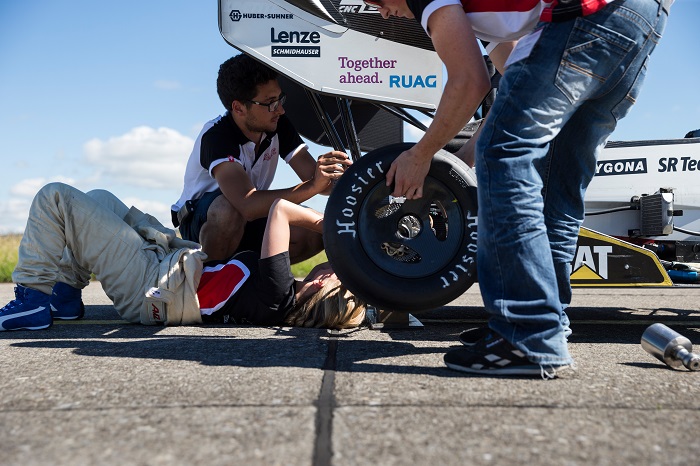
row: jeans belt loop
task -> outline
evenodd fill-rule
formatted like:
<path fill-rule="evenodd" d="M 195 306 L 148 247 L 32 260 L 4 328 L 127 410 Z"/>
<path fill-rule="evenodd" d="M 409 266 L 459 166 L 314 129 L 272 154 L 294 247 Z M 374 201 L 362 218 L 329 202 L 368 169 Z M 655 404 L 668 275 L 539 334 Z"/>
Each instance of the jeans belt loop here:
<path fill-rule="evenodd" d="M 655 0 L 666 13 L 668 15 L 670 12 L 670 8 L 673 3 L 676 0 Z M 660 15 L 660 10 L 659 13 Z"/>

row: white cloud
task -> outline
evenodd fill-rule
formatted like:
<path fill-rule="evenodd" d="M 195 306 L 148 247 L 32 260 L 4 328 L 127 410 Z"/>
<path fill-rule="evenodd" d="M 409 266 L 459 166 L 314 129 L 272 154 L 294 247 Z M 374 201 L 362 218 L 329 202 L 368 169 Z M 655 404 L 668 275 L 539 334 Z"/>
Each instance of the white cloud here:
<path fill-rule="evenodd" d="M 59 181 L 78 187 L 74 181 L 67 179 L 57 179 L 51 180 L 41 179 L 23 180 L 11 188 L 12 198 L 6 201 L 0 201 L 0 218 L 3 218 L 3 223 L 0 227 L 0 235 L 19 233 L 24 231 L 33 198 L 40 188 L 50 182 Z M 154 216 L 164 225 L 169 228 L 173 228 L 171 223 L 170 204 L 156 200 L 128 196 L 120 199 L 128 206 L 134 206 L 141 210 Z M 90 189 L 78 188 L 86 192 Z"/>
<path fill-rule="evenodd" d="M 127 134 L 110 138 L 106 142 L 96 138 L 84 143 L 85 157 L 88 163 L 96 167 L 107 182 L 113 180 L 124 184 L 155 189 L 171 189 L 175 186 L 179 187 L 182 183 L 186 162 L 194 144 L 194 140 L 172 129 L 162 127 L 157 129 L 146 126 L 132 128 Z"/>
<path fill-rule="evenodd" d="M 10 192 L 15 198 L 19 198 L 27 200 L 30 202 L 41 187 L 51 182 L 61 182 L 72 185 L 76 182 L 71 178 L 60 176 L 49 178 L 34 178 L 22 180 L 11 187 Z"/>
<path fill-rule="evenodd" d="M 60 181 L 69 184 L 75 184 L 74 179 L 58 176 L 50 179 L 44 178 L 35 178 L 23 180 L 10 187 L 9 191 L 12 197 L 9 200 L 0 202 L 0 218 L 4 219 L 0 227 L 0 234 L 15 233 L 22 232 L 25 227 L 29 211 L 33 198 L 40 188 L 50 182 Z"/>
<path fill-rule="evenodd" d="M 0 201 L 0 218 L 4 219 L 0 227 L 0 234 L 23 232 L 32 200 L 41 187 L 50 182 L 60 181 L 84 191 L 96 188 L 106 188 L 113 192 L 125 202 L 153 215 L 170 228 L 170 203 L 176 200 L 181 190 L 186 162 L 195 141 L 172 129 L 142 126 L 134 128 L 122 135 L 103 140 L 95 138 L 84 143 L 84 159 L 92 170 L 77 179 L 62 176 L 29 178 L 18 182 L 8 188 L 10 199 Z"/>
<path fill-rule="evenodd" d="M 171 204 L 166 204 L 157 200 L 137 198 L 138 197 L 128 197 L 121 199 L 128 207 L 133 206 L 144 212 L 156 217 L 163 225 L 169 228 L 173 228 L 171 217 Z"/>
<path fill-rule="evenodd" d="M 0 234 L 20 233 L 24 230 L 28 215 L 29 208 L 31 204 L 31 199 L 29 200 L 17 198 L 12 198 L 8 200 L 0 202 L 0 217 L 3 218 L 3 222 L 0 226 Z"/>

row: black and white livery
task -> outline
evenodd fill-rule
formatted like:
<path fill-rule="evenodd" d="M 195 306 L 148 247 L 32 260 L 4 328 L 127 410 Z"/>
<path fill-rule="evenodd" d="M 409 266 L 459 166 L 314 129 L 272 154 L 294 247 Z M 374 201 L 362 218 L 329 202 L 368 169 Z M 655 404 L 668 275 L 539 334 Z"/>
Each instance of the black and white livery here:
<path fill-rule="evenodd" d="M 384 169 L 407 147 L 402 144 L 404 122 L 425 130 L 415 113 L 431 117 L 437 107 L 445 80 L 441 61 L 433 49 L 426 30 L 417 21 L 393 17 L 384 21 L 375 9 L 358 0 L 219 0 L 219 28 L 227 43 L 281 72 L 283 90 L 289 95 L 287 112 L 301 134 L 310 140 L 350 153 L 355 161 L 335 187 L 326 207 L 324 237 L 327 255 L 337 273 L 351 291 L 374 305 L 388 310 L 413 311 L 441 306 L 460 295 L 476 280 L 474 263 L 477 234 L 475 180 L 472 170 L 447 152 L 437 153 L 426 182 L 427 194 L 424 199 L 409 201 L 391 198 L 384 182 Z M 667 286 L 696 280 L 700 269 L 700 153 L 700 131 L 691 131 L 684 139 L 610 142 L 599 157 L 596 174 L 586 193 L 586 219 L 580 236 L 571 276 L 572 286 Z M 453 152 L 476 128 L 468 126 L 448 149 Z M 482 118 L 488 109 L 488 98 L 476 116 Z M 492 81 L 496 88 L 497 74 Z"/>

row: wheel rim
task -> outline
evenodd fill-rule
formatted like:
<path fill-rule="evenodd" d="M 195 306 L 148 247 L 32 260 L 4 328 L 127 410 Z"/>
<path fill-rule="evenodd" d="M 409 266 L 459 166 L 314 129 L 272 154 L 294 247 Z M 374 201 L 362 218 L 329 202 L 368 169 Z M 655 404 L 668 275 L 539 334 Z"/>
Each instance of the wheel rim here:
<path fill-rule="evenodd" d="M 429 175 L 424 182 L 423 198 L 402 203 L 390 203 L 390 188 L 381 183 L 376 186 L 369 192 L 360 208 L 358 222 L 358 237 L 366 255 L 377 267 L 396 277 L 417 279 L 427 277 L 438 273 L 451 263 L 459 250 L 465 233 L 465 224 L 462 209 L 456 197 L 447 186 Z"/>

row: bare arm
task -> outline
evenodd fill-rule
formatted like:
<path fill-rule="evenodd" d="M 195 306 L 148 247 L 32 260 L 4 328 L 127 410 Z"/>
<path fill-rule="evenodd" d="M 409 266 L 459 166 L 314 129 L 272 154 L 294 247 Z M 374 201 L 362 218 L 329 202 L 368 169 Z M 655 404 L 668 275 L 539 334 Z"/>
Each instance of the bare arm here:
<path fill-rule="evenodd" d="M 282 199 L 278 199 L 273 202 L 269 212 L 261 249 L 261 258 L 269 257 L 289 250 L 290 230 L 290 226 L 297 226 L 321 233 L 323 229 L 323 216 L 318 212 L 312 209 L 301 206 Z"/>
<path fill-rule="evenodd" d="M 499 43 L 491 52 L 489 56 L 494 65 L 500 74 L 503 75 L 505 71 L 505 64 L 512 51 L 517 43 L 517 41 Z M 480 126 L 470 139 L 454 154 L 461 159 L 471 167 L 473 167 L 475 163 L 475 145 L 482 128 L 482 126 Z"/>
<path fill-rule="evenodd" d="M 332 180 L 340 177 L 346 167 L 351 163 L 343 153 L 330 152 L 321 156 L 317 162 L 313 162 L 313 170 L 310 176 L 293 187 L 273 190 L 257 190 L 253 185 L 248 175 L 240 164 L 235 162 L 223 163 L 214 168 L 213 174 L 227 200 L 241 212 L 247 221 L 263 217 L 267 215 L 273 202 L 280 197 L 296 204 L 300 204 L 314 196 L 329 189 Z M 310 170 L 306 169 L 305 173 Z"/>
<path fill-rule="evenodd" d="M 300 180 L 308 180 L 315 176 L 315 173 L 319 164 L 324 163 L 324 169 L 330 170 L 333 169 L 342 173 L 352 162 L 345 153 L 338 151 L 333 151 L 323 155 L 316 162 L 307 149 L 303 149 L 292 158 L 289 164 L 298 176 Z M 329 182 L 326 189 L 317 194 L 329 195 L 333 184 Z M 334 162 L 341 164 L 334 167 L 328 164 Z"/>
<path fill-rule="evenodd" d="M 387 174 L 387 185 L 394 183 L 393 195 L 398 196 L 404 195 L 409 199 L 420 198 L 422 194 L 424 180 L 427 175 L 433 155 L 439 150 L 461 130 L 472 115 L 490 88 L 488 73 L 470 23 L 460 6 L 450 5 L 438 9 L 429 18 L 429 26 L 434 47 L 447 69 L 448 77 L 435 117 L 428 130 L 414 147 L 400 155 L 392 164 Z"/>
<path fill-rule="evenodd" d="M 517 41 L 511 41 L 509 42 L 504 42 L 497 45 L 489 54 L 490 59 L 500 74 L 503 75 L 505 71 L 505 64 L 512 51 L 515 47 L 517 45 Z"/>

